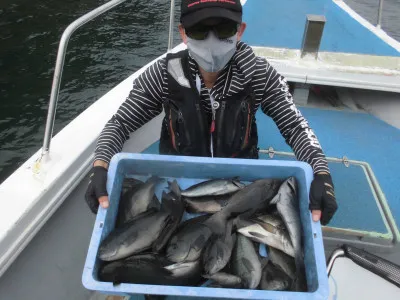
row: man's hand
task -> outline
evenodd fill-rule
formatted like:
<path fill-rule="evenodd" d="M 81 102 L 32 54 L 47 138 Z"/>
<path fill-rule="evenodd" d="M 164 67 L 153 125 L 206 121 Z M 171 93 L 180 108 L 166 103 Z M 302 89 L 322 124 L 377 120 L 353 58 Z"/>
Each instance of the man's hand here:
<path fill-rule="evenodd" d="M 321 220 L 321 225 L 327 225 L 333 216 L 337 209 L 337 205 L 334 192 L 334 186 L 330 174 L 323 172 L 314 175 L 314 179 L 311 185 L 310 194 L 310 203 L 309 208 L 312 212 L 313 221 Z"/>
<path fill-rule="evenodd" d="M 91 211 L 95 214 L 97 213 L 99 204 L 100 203 L 103 208 L 108 208 L 109 204 L 108 198 L 108 194 L 106 189 L 107 175 L 107 170 L 108 164 L 100 161 L 96 161 L 91 171 L 87 190 L 85 194 L 85 199 Z"/>

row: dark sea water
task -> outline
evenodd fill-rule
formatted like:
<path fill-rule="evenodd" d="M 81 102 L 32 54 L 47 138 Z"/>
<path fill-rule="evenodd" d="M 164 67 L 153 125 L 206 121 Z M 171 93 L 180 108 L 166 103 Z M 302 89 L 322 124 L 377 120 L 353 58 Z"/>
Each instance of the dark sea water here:
<path fill-rule="evenodd" d="M 62 33 L 68 24 L 106 1 L 82 0 L 1 0 L 0 5 L 0 183 L 41 147 L 58 44 Z M 62 81 L 54 133 L 56 133 L 106 92 L 142 66 L 166 51 L 167 45 L 169 18 L 169 0 L 136 1 L 132 0 L 120 6 L 78 30 L 71 40 L 68 48 Z M 390 35 L 400 41 L 400 0 L 385 0 L 382 27 Z M 346 0 L 348 4 L 371 23 L 376 24 L 378 0 Z M 177 25 L 180 1 L 176 1 L 176 23 Z M 175 30 L 175 41 L 179 40 Z"/>

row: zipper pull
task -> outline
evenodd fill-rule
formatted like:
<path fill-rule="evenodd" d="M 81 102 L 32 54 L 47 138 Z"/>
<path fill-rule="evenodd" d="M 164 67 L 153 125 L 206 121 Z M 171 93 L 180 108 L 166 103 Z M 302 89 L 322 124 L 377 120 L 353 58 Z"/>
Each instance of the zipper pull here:
<path fill-rule="evenodd" d="M 215 130 L 215 119 L 213 116 L 213 118 L 210 129 L 210 133 L 213 133 Z"/>

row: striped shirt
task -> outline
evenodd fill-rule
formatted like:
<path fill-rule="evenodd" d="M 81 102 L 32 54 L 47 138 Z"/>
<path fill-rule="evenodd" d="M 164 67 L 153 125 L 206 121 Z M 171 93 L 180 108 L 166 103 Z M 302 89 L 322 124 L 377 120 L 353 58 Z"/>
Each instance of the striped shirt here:
<path fill-rule="evenodd" d="M 273 119 L 288 145 L 292 148 L 298 160 L 306 162 L 311 165 L 315 173 L 323 171 L 329 172 L 327 161 L 316 136 L 305 119 L 295 105 L 286 80 L 264 58 L 256 56 L 251 48 L 243 42 L 239 42 L 235 53 L 231 60 L 219 74 L 216 82 L 211 90 L 207 89 L 201 76 L 197 64 L 189 54 L 189 63 L 191 75 L 194 81 L 197 75 L 201 78 L 200 98 L 202 106 L 207 113 L 211 115 L 210 93 L 216 101 L 233 96 L 242 90 L 246 84 L 251 83 L 255 98 L 254 112 L 260 107 L 263 112 Z M 110 120 L 106 124 L 97 142 L 95 153 L 95 160 L 101 160 L 109 163 L 113 155 L 121 151 L 124 143 L 129 137 L 129 133 L 133 132 L 162 112 L 163 108 L 163 103 L 168 94 L 166 58 L 158 60 L 134 80 L 132 89 L 127 98 Z"/>

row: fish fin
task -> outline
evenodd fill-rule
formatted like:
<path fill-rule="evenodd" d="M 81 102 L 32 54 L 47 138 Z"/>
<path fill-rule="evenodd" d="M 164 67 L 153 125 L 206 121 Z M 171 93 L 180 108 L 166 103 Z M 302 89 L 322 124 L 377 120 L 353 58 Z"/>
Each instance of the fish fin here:
<path fill-rule="evenodd" d="M 191 248 L 196 249 L 194 250 L 198 251 L 204 248 L 206 244 L 208 239 L 202 234 L 194 241 Z"/>
<path fill-rule="evenodd" d="M 245 187 L 245 183 L 244 185 L 240 180 L 240 177 L 238 176 L 236 176 L 231 179 L 231 180 L 233 184 L 242 189 L 243 188 Z"/>
<path fill-rule="evenodd" d="M 265 235 L 262 234 L 257 232 L 251 231 L 250 231 L 247 233 L 254 237 L 262 239 L 263 238 L 265 238 Z"/>
<path fill-rule="evenodd" d="M 157 239 L 153 242 L 152 249 L 153 252 L 158 253 L 162 251 L 166 246 L 168 244 L 168 240 L 173 233 L 170 233 L 170 227 L 174 225 L 171 221 L 169 224 L 167 224 L 161 232 Z"/>
<path fill-rule="evenodd" d="M 160 176 L 153 175 L 147 179 L 146 182 L 147 183 L 152 183 L 157 184 L 159 182 L 164 180 L 165 179 L 158 177 Z"/>
<path fill-rule="evenodd" d="M 176 180 L 171 181 L 173 182 L 168 181 L 168 185 L 170 190 L 177 198 L 181 198 L 181 190 Z"/>

